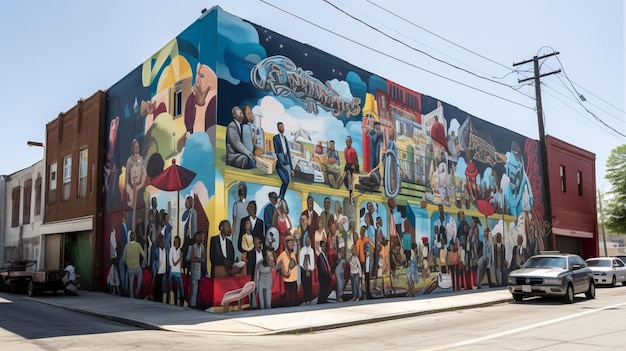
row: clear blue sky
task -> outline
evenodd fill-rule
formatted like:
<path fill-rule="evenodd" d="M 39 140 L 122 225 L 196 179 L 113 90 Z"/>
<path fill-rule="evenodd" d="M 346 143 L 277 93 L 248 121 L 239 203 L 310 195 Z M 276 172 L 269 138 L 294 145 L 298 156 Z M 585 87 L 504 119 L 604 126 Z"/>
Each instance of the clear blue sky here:
<path fill-rule="evenodd" d="M 515 67 L 523 72 L 513 72 L 512 64 L 557 50 L 560 63 L 555 57 L 545 61 L 541 69 L 545 73 L 561 68 L 566 74 L 551 75 L 541 80 L 546 133 L 596 154 L 597 185 L 602 186 L 606 160 L 613 148 L 626 142 L 625 108 L 624 103 L 625 60 L 624 7 L 622 0 L 588 1 L 577 0 L 483 1 L 448 1 L 316 0 L 301 2 L 282 0 L 177 1 L 169 0 L 111 0 L 102 2 L 60 0 L 56 1 L 0 1 L 0 77 L 0 104 L 3 108 L 3 146 L 0 150 L 0 174 L 11 174 L 43 159 L 43 149 L 27 147 L 27 140 L 44 141 L 46 124 L 98 90 L 106 90 L 190 25 L 204 8 L 220 5 L 228 12 L 304 43 L 312 45 L 390 80 L 453 105 L 473 115 L 532 138 L 539 139 L 533 85 L 519 85 L 517 81 L 531 75 L 532 65 Z M 456 69 L 449 63 L 518 89 L 513 89 Z M 572 96 L 570 80 L 588 102 L 579 102 Z M 358 21 L 330 6 L 329 2 L 356 17 Z M 614 130 L 608 128 L 582 108 L 581 104 Z M 364 22 L 394 38 L 390 38 L 366 26 Z M 450 80 L 486 91 L 488 95 Z M 434 60 L 421 51 L 449 64 Z"/>

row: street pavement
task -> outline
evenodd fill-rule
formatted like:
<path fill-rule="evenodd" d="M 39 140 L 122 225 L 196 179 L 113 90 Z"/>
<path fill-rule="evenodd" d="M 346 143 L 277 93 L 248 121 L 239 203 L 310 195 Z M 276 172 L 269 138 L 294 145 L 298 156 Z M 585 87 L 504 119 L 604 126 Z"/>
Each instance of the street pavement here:
<path fill-rule="evenodd" d="M 511 296 L 506 288 L 490 288 L 479 291 L 474 291 L 425 295 L 418 295 L 413 298 L 390 298 L 382 300 L 372 300 L 291 307 L 284 307 L 266 310 L 253 310 L 231 311 L 227 313 L 217 313 L 137 299 L 115 296 L 103 292 L 79 291 L 78 296 L 51 295 L 39 295 L 28 298 L 35 302 L 43 303 L 78 312 L 92 315 L 143 328 L 180 332 L 237 335 L 261 335 L 302 333 L 416 316 L 446 311 L 482 307 L 511 301 Z"/>

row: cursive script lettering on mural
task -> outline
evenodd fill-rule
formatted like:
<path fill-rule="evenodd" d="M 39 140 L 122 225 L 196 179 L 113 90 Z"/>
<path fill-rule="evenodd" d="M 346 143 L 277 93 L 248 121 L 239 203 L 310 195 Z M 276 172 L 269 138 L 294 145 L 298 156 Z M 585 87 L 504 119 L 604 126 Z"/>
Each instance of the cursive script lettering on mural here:
<path fill-rule="evenodd" d="M 303 102 L 306 107 L 306 111 L 317 115 L 319 113 L 318 106 L 320 106 L 326 110 L 331 112 L 334 117 L 339 117 L 344 114 L 348 118 L 358 115 L 361 111 L 360 107 L 361 99 L 357 97 L 353 97 L 349 98 L 341 96 L 332 86 L 330 82 L 323 83 L 319 80 L 313 77 L 313 73 L 295 65 L 295 63 L 286 57 L 278 55 L 267 58 L 257 64 L 251 71 L 251 81 L 255 87 L 264 90 L 270 90 L 274 95 L 279 96 L 286 97 L 292 94 Z"/>

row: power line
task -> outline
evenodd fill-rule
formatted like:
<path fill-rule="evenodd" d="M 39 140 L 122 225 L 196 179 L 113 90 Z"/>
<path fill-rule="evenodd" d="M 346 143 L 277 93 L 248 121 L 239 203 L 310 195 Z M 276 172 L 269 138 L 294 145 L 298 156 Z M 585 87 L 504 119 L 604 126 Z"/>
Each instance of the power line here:
<path fill-rule="evenodd" d="M 615 119 L 620 122 L 623 122 L 619 117 L 614 115 L 598 106 L 592 103 L 587 100 L 582 100 L 585 102 L 590 105 L 595 107 L 600 110 L 604 112 Z M 569 93 L 573 96 L 577 96 L 578 92 L 572 92 L 568 86 L 558 74 L 557 77 L 565 89 L 567 89 Z M 559 92 L 555 89 L 545 84 L 545 86 L 551 89 L 560 94 L 568 99 L 573 102 L 578 102 L 578 98 L 572 98 L 568 96 L 566 96 Z M 548 67 L 552 69 L 549 65 L 545 65 Z"/>
<path fill-rule="evenodd" d="M 577 84 L 570 79 L 565 70 L 564 66 L 558 57 L 557 58 L 557 59 L 565 77 L 572 86 L 572 87 L 578 96 L 581 100 L 587 102 L 587 101 L 582 94 L 581 94 L 576 90 L 575 86 L 577 86 L 584 90 L 593 96 L 597 98 L 610 106 L 623 113 L 626 113 L 624 110 L 614 105 L 600 97 L 591 92 L 578 84 Z M 545 46 L 541 48 L 549 48 L 554 51 L 555 50 L 551 47 L 549 46 Z M 622 120 L 622 119 L 618 117 L 618 119 Z M 591 105 L 595 106 L 596 105 L 591 104 Z"/>
<path fill-rule="evenodd" d="M 594 119 L 621 136 L 626 137 L 626 135 L 620 132 L 613 127 L 608 124 L 585 106 L 582 103 L 583 99 L 581 94 L 574 87 L 572 82 L 567 75 L 565 71 L 562 63 L 557 55 L 557 60 L 561 67 L 563 74 L 566 78 L 572 87 L 573 91 L 569 89 L 569 87 L 559 78 L 562 83 L 574 98 L 574 101 L 580 105 L 587 113 L 594 117 Z"/>
<path fill-rule="evenodd" d="M 469 74 L 481 79 L 487 80 L 487 81 L 507 87 L 512 88 L 512 86 L 489 78 L 482 76 L 464 68 L 458 66 L 434 56 L 424 51 L 414 47 L 396 38 L 365 22 L 353 15 L 345 11 L 329 1 L 330 0 L 321 0 L 347 16 L 364 25 L 375 31 L 396 42 L 411 49 L 424 55 L 434 60 Z"/>
<path fill-rule="evenodd" d="M 469 85 L 453 79 L 431 71 L 418 66 L 409 62 L 393 56 L 387 53 L 347 37 L 348 36 L 343 35 L 319 25 L 302 17 L 270 3 L 265 0 L 258 0 L 261 2 L 278 10 L 309 24 L 343 39 L 368 49 L 379 54 L 420 70 L 435 76 L 449 81 L 468 88 L 516 105 L 532 110 L 535 110 L 533 108 L 517 102 L 483 90 Z"/>
<path fill-rule="evenodd" d="M 605 126 L 605 127 L 618 134 L 621 136 L 626 138 L 626 135 L 617 130 L 605 122 L 595 114 L 588 109 L 578 100 L 576 95 L 571 90 L 570 92 L 574 98 L 575 103 L 576 102 L 589 114 L 598 122 Z M 564 104 L 569 106 L 569 105 L 564 103 Z"/>
<path fill-rule="evenodd" d="M 420 26 L 417 24 L 405 18 L 394 13 L 379 5 L 370 0 L 367 0 L 367 2 L 392 15 L 418 28 L 422 29 L 422 30 L 447 42 L 464 50 L 484 59 L 495 64 L 505 68 L 510 71 L 510 67 L 495 61 L 478 53 L 471 50 L 453 42 L 425 28 Z"/>
<path fill-rule="evenodd" d="M 589 116 L 574 108 L 572 105 L 565 102 L 564 101 L 548 91 L 546 91 L 546 94 L 550 95 L 550 96 L 581 116 L 588 121 L 600 128 L 605 128 L 605 126 L 593 118 L 590 118 Z M 624 135 L 618 132 L 611 128 L 609 128 L 608 132 L 610 132 L 613 136 L 620 137 L 624 137 Z M 547 87 L 546 85 L 542 83 L 543 85 Z M 566 97 L 564 97 L 570 99 L 572 98 Z M 563 95 L 559 93 L 559 94 L 563 96 Z M 619 134 L 617 135 L 614 134 Z"/>
<path fill-rule="evenodd" d="M 480 69 L 447 54 L 429 45 L 415 39 L 403 33 L 388 25 L 383 22 L 377 20 L 377 18 L 374 18 L 356 8 L 352 7 L 344 2 L 340 1 L 335 2 L 341 3 L 344 7 L 349 9 L 361 15 L 362 19 L 364 17 L 369 21 L 377 24 L 388 29 L 409 40 L 419 44 L 444 56 L 450 60 L 454 61 L 460 64 L 485 74 L 489 74 L 488 73 Z M 503 80 L 507 76 L 515 72 L 509 69 L 508 73 L 501 77 L 497 77 L 493 76 L 492 78 Z"/>
<path fill-rule="evenodd" d="M 626 113 L 623 109 L 618 107 L 614 105 L 588 90 L 583 87 L 575 82 L 571 82 L 574 84 L 591 95 L 597 98 L 610 106 L 623 113 Z"/>

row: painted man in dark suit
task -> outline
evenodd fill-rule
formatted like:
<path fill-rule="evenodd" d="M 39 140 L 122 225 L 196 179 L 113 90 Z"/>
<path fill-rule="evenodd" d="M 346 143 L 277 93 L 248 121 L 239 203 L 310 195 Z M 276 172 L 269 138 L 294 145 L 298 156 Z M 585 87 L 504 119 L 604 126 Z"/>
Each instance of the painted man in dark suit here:
<path fill-rule="evenodd" d="M 273 137 L 273 143 L 274 149 L 277 159 L 276 170 L 281 180 L 282 184 L 280 188 L 279 197 L 280 199 L 284 199 L 285 194 L 290 181 L 291 176 L 294 174 L 291 160 L 290 150 L 285 136 L 284 135 L 284 126 L 282 122 L 278 122 L 277 126 L 279 133 Z"/>
<path fill-rule="evenodd" d="M 245 232 L 245 226 L 244 224 L 246 220 L 249 220 L 251 224 L 251 233 L 254 238 L 259 238 L 261 241 L 261 243 L 265 243 L 265 232 L 264 221 L 257 217 L 256 213 L 257 209 L 256 201 L 249 201 L 246 208 L 249 215 L 242 218 L 239 227 L 240 228 L 238 242 L 238 248 L 241 253 L 245 251 L 242 245 L 242 238 Z"/>
<path fill-rule="evenodd" d="M 232 233 L 232 228 L 230 222 L 227 220 L 222 220 L 219 225 L 220 233 L 217 235 L 210 238 L 210 244 L 211 278 L 230 276 L 236 274 L 233 265 L 235 257 L 234 247 L 231 240 L 227 237 L 230 237 Z"/>
<path fill-rule="evenodd" d="M 323 304 L 327 303 L 327 299 L 330 292 L 331 275 L 332 269 L 329 261 L 327 255 L 327 243 L 324 241 L 320 241 L 320 254 L 318 255 L 317 262 L 318 275 L 319 285 L 319 294 L 317 304 Z"/>
<path fill-rule="evenodd" d="M 306 216 L 309 232 L 313 234 L 317 231 L 318 227 L 319 215 L 314 209 L 314 201 L 313 197 L 309 195 L 307 198 L 307 207 L 301 214 L 301 216 Z"/>

